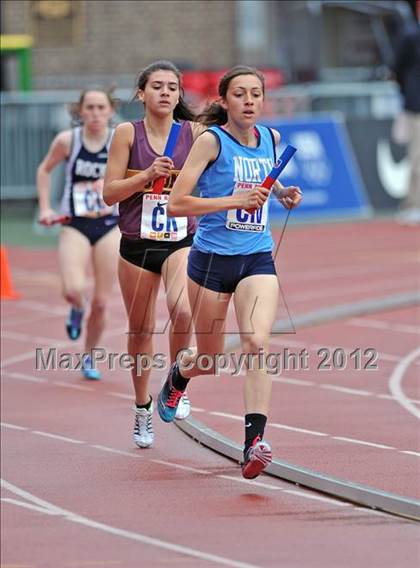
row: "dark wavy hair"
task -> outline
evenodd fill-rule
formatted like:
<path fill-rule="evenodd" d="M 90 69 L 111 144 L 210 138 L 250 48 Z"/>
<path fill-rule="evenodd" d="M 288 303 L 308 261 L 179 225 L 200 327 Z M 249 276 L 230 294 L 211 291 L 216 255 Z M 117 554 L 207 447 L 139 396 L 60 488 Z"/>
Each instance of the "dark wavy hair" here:
<path fill-rule="evenodd" d="M 226 99 L 228 88 L 231 81 L 238 76 L 247 75 L 255 75 L 260 81 L 262 86 L 263 94 L 265 93 L 265 80 L 263 74 L 255 68 L 242 65 L 238 65 L 227 71 L 219 81 L 218 92 L 220 98 Z M 198 121 L 207 126 L 216 125 L 222 125 L 227 122 L 228 118 L 226 110 L 222 107 L 218 101 L 214 101 L 204 109 L 197 118 Z"/>
<path fill-rule="evenodd" d="M 180 94 L 178 103 L 174 109 L 173 115 L 175 119 L 180 119 L 185 120 L 196 121 L 196 115 L 187 104 L 184 100 L 184 92 L 182 84 L 182 76 L 180 70 L 171 62 L 167 60 L 159 60 L 150 64 L 140 72 L 136 82 L 136 95 L 139 90 L 144 90 L 147 83 L 152 73 L 162 70 L 165 71 L 170 71 L 174 73 L 178 80 Z"/>

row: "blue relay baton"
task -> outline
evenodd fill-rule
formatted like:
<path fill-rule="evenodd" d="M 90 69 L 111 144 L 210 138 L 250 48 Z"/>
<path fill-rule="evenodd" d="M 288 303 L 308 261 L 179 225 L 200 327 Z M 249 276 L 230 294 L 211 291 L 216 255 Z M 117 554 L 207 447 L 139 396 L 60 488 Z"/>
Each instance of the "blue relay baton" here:
<path fill-rule="evenodd" d="M 297 149 L 291 145 L 287 145 L 270 172 L 263 181 L 260 185 L 265 188 L 270 189 L 279 176 L 295 153 L 296 153 Z M 256 210 L 247 210 L 250 214 Z"/>
<path fill-rule="evenodd" d="M 181 127 L 181 123 L 174 122 L 172 125 L 163 155 L 167 157 L 172 158 L 175 147 L 180 133 Z M 153 184 L 153 193 L 161 194 L 163 190 L 165 183 L 165 177 L 160 177 L 155 180 Z"/>

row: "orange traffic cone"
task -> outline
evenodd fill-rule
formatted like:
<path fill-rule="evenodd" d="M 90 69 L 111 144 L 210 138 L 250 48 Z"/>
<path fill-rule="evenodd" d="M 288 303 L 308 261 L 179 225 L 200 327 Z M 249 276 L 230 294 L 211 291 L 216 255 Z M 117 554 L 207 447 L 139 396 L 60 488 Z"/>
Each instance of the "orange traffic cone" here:
<path fill-rule="evenodd" d="M 0 300 L 9 300 L 21 298 L 21 294 L 14 290 L 11 278 L 10 273 L 7 256 L 7 252 L 4 246 L 0 246 Z"/>

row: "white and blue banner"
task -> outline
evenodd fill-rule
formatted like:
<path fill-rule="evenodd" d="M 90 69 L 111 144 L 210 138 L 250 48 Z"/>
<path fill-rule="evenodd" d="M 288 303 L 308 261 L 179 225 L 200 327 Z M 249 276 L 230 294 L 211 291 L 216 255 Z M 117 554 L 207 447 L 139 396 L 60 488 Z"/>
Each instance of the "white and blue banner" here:
<path fill-rule="evenodd" d="M 296 153 L 279 178 L 284 186 L 299 185 L 303 192 L 302 204 L 292 213 L 295 219 L 310 217 L 314 218 L 329 217 L 368 217 L 371 212 L 370 204 L 345 126 L 343 121 L 336 117 L 321 115 L 264 121 L 264 125 L 277 129 L 281 134 L 281 143 L 276 155 L 278 155 L 288 143 L 298 148 Z M 275 199 L 271 199 L 270 215 L 273 221 L 284 213 L 284 209 Z"/>

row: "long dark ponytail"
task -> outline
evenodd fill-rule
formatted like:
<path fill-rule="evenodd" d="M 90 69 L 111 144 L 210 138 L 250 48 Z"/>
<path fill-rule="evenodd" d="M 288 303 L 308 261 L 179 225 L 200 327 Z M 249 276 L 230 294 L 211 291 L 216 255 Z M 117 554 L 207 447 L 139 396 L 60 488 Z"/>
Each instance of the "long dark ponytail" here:
<path fill-rule="evenodd" d="M 173 72 L 178 79 L 180 95 L 178 103 L 174 109 L 174 118 L 177 119 L 196 121 L 196 115 L 194 113 L 183 99 L 184 93 L 182 85 L 182 75 L 178 68 L 171 62 L 167 60 L 159 60 L 150 64 L 140 72 L 136 82 L 136 86 L 137 90 L 144 90 L 149 78 L 153 72 L 161 70 Z"/>
<path fill-rule="evenodd" d="M 265 82 L 263 74 L 255 68 L 242 65 L 238 65 L 227 71 L 220 80 L 218 88 L 218 93 L 220 98 L 226 99 L 226 96 L 230 82 L 236 77 L 243 75 L 254 75 L 261 81 L 263 92 L 265 92 Z M 197 120 L 206 126 L 217 125 L 222 125 L 226 123 L 228 119 L 227 112 L 218 101 L 214 101 L 209 106 L 205 108 L 203 112 L 198 115 Z"/>

